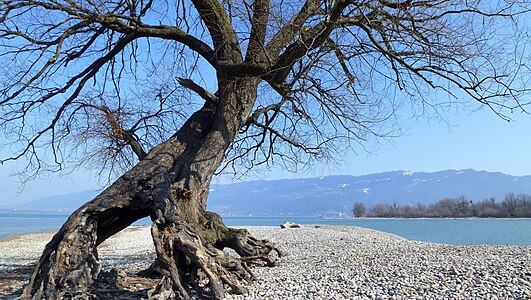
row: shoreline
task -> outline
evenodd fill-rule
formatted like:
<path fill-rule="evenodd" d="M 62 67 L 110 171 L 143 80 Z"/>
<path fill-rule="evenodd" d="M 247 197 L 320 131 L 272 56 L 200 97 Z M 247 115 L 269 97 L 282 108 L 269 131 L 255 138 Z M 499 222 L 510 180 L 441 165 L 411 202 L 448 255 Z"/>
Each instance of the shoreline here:
<path fill-rule="evenodd" d="M 309 218 L 332 219 L 332 220 L 339 219 L 355 220 L 356 219 L 370 219 L 368 220 L 377 219 L 417 219 L 438 220 L 436 219 L 449 220 L 456 219 L 458 220 L 465 219 L 476 220 L 531 220 L 531 217 L 408 217 L 349 217 L 351 216 L 343 217 L 339 217 L 329 216 L 331 217 L 316 215 L 251 215 L 253 216 L 245 215 L 219 215 L 223 218 L 227 217 L 230 218 L 301 218 Z M 0 214 L 40 215 L 57 216 L 69 216 L 74 212 L 58 211 L 36 211 L 4 210 L 0 210 Z"/>
<path fill-rule="evenodd" d="M 404 217 L 349 217 L 323 217 L 320 219 L 329 220 L 531 220 L 531 218 L 521 217 L 523 218 L 517 217 L 513 218 L 501 217 L 500 218 L 490 217 L 443 217 L 438 218 L 436 217 L 412 217 L 410 218 Z"/>
<path fill-rule="evenodd" d="M 253 272 L 261 278 L 249 285 L 249 293 L 242 295 L 226 295 L 226 299 L 383 299 L 447 298 L 462 299 L 527 299 L 531 298 L 531 246 L 502 246 L 474 245 L 456 246 L 407 240 L 399 236 L 375 230 L 351 226 L 323 225 L 303 225 L 295 229 L 282 229 L 271 226 L 248 226 L 248 230 L 257 238 L 271 240 L 290 255 L 281 259 L 281 264 L 273 268 L 254 268 Z M 44 246 L 54 233 L 35 233 L 14 236 L 0 243 L 0 297 L 14 297 L 29 277 L 31 270 L 28 266 L 38 259 Z M 132 274 L 147 267 L 155 256 L 148 226 L 134 226 L 110 238 L 98 247 L 103 272 L 114 268 Z M 137 293 L 143 290 L 141 286 L 124 288 L 123 293 Z"/>

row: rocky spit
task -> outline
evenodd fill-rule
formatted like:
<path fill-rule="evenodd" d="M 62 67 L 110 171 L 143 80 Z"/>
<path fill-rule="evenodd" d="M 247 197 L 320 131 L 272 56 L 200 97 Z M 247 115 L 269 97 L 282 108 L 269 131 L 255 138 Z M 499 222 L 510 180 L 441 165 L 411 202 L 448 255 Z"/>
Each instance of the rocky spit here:
<path fill-rule="evenodd" d="M 277 227 L 247 227 L 255 237 L 272 240 L 289 255 L 281 259 L 281 264 L 273 268 L 258 268 L 252 269 L 260 278 L 249 286 L 249 293 L 242 295 L 226 295 L 226 299 L 531 299 L 531 246 L 481 246 L 475 245 L 457 246 L 411 241 L 392 234 L 356 227 L 304 225 L 300 228 L 284 229 Z M 0 298 L 15 298 L 31 273 L 31 266 L 39 256 L 46 242 L 51 238 L 51 234 L 32 234 L 12 237 L 0 242 Z M 109 239 L 98 248 L 104 272 L 116 268 L 130 274 L 147 267 L 155 256 L 148 227 L 132 227 Z M 146 282 L 130 282 L 120 295 L 111 298 L 130 299 L 141 298 L 139 291 L 146 288 Z"/>

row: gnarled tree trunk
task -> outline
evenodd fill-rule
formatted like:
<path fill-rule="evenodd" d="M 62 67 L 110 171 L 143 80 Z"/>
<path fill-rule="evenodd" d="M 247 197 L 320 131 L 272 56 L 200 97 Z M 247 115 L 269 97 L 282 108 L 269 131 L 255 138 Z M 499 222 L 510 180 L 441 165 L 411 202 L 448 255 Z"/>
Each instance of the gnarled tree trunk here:
<path fill-rule="evenodd" d="M 223 298 L 226 285 L 234 293 L 245 293 L 245 283 L 254 279 L 248 265 L 255 264 L 274 266 L 275 258 L 269 257 L 271 250 L 281 254 L 270 242 L 257 240 L 248 235 L 247 231 L 227 228 L 218 215 L 206 211 L 206 202 L 212 175 L 223 160 L 224 152 L 247 117 L 256 97 L 257 80 L 239 79 L 225 84 L 226 89 L 217 93 L 218 101 L 207 101 L 199 111 L 195 112 L 176 134 L 150 151 L 147 156 L 94 199 L 75 211 L 59 231 L 47 245 L 29 282 L 24 291 L 23 298 L 39 299 L 90 298 L 88 288 L 96 278 L 101 268 L 96 247 L 106 239 L 142 217 L 151 216 L 153 223 L 151 230 L 157 256 L 157 268 L 163 277 L 151 297 L 190 299 L 191 289 L 200 289 L 217 299 Z M 230 247 L 239 254 L 240 258 L 234 258 L 221 251 L 224 247 Z M 207 277 L 208 285 L 201 287 L 197 284 L 198 275 Z"/>

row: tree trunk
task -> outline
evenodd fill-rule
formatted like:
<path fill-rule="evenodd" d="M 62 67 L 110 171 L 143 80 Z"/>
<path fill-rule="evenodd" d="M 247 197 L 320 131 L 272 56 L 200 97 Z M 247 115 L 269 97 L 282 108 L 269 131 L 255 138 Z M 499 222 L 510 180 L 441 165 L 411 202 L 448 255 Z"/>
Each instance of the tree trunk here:
<path fill-rule="evenodd" d="M 218 215 L 206 211 L 206 202 L 211 178 L 223 159 L 225 151 L 250 112 L 256 98 L 257 80 L 240 79 L 224 83 L 225 89 L 218 91 L 219 103 L 207 102 L 199 111 L 195 112 L 174 136 L 151 150 L 145 158 L 94 199 L 75 211 L 47 245 L 23 294 L 23 298 L 32 299 L 91 298 L 88 288 L 97 277 L 101 268 L 96 247 L 109 237 L 141 218 L 150 216 L 153 222 L 151 230 L 156 251 L 158 269 L 163 275 L 158 287 L 149 295 L 153 299 L 190 299 L 190 293 L 206 293 L 217 299 L 223 298 L 226 286 L 234 293 L 245 293 L 245 283 L 254 278 L 248 266 L 253 264 L 273 266 L 277 258 L 268 255 L 273 251 L 281 255 L 274 245 L 266 241 L 257 240 L 248 235 L 247 231 L 227 228 Z M 232 248 L 239 254 L 238 258 L 232 257 L 221 251 L 224 247 Z M 200 285 L 200 276 L 208 278 L 208 284 Z"/>

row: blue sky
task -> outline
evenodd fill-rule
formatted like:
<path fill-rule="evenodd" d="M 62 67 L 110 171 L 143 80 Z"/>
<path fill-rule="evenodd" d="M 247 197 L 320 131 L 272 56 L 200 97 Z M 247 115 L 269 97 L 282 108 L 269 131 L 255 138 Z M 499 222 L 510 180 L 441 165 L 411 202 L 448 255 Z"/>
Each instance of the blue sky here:
<path fill-rule="evenodd" d="M 468 109 L 456 105 L 447 117 L 449 123 L 424 118 L 410 119 L 410 114 L 403 110 L 401 122 L 405 130 L 404 134 L 389 141 L 381 140 L 377 143 L 369 140 L 366 151 L 360 148 L 354 153 L 347 153 L 335 164 L 314 166 L 311 170 L 293 174 L 278 167 L 252 174 L 244 180 L 313 177 L 332 175 L 360 175 L 397 170 L 405 170 L 417 172 L 430 172 L 448 169 L 465 169 L 469 168 L 516 175 L 531 175 L 531 139 L 528 135 L 531 131 L 531 116 L 517 111 L 509 116 L 514 122 L 506 122 L 487 109 L 483 109 L 473 112 L 474 104 L 467 103 Z M 0 206 L 26 202 L 49 196 L 100 188 L 97 178 L 88 171 L 82 170 L 66 175 L 44 175 L 26 184 L 23 191 L 17 177 L 9 177 L 17 168 L 17 163 L 9 162 L 0 166 Z M 214 76 L 211 69 L 201 65 L 203 80 L 197 81 L 211 91 L 216 91 Z M 226 178 L 216 178 L 213 184 L 229 182 Z M 458 97 L 462 96 L 459 92 L 453 91 Z"/>
<path fill-rule="evenodd" d="M 295 177 L 324 176 L 332 174 L 360 175 L 397 170 L 406 170 L 418 172 L 430 172 L 448 169 L 473 169 L 504 173 L 518 176 L 531 175 L 531 140 L 527 136 L 531 129 L 531 116 L 517 111 L 509 116 L 514 120 L 510 122 L 502 120 L 491 111 L 483 109 L 475 112 L 464 112 L 448 117 L 450 124 L 425 119 L 411 120 L 404 121 L 407 131 L 401 136 L 395 138 L 388 142 L 383 141 L 378 145 L 372 147 L 369 152 L 358 152 L 357 155 L 351 154 L 338 164 L 320 168 L 307 173 L 291 174 L 277 170 L 272 177 Z"/>
<path fill-rule="evenodd" d="M 475 112 L 465 111 L 448 117 L 450 124 L 422 118 L 416 120 L 404 119 L 403 123 L 407 130 L 404 135 L 394 138 L 390 142 L 382 141 L 378 144 L 368 144 L 368 152 L 360 151 L 356 154 L 350 153 L 345 155 L 344 159 L 335 164 L 317 166 L 312 170 L 294 174 L 276 168 L 270 171 L 263 171 L 246 178 L 246 180 L 309 177 L 344 174 L 349 175 L 361 175 L 395 170 L 424 171 L 429 172 L 450 169 L 472 169 L 506 173 L 513 175 L 531 175 L 531 139 L 529 135 L 531 131 L 531 116 L 518 112 L 510 115 L 514 122 L 504 121 L 488 110 L 483 109 Z M 2 191 L 0 206 L 32 201 L 44 197 L 98 188 L 97 178 L 93 176 L 87 171 L 81 170 L 69 175 L 61 175 L 44 176 L 28 183 L 21 193 L 18 178 L 8 176 L 17 167 L 16 163 L 7 163 L 0 167 L 0 187 Z M 216 179 L 213 183 L 226 182 L 222 179 Z"/>
<path fill-rule="evenodd" d="M 367 146 L 367 152 L 362 149 L 357 149 L 357 154 L 347 153 L 338 163 L 329 165 L 317 165 L 311 170 L 294 174 L 275 167 L 272 171 L 262 171 L 244 180 L 308 177 L 316 177 L 341 174 L 358 175 L 397 170 L 421 171 L 428 172 L 450 169 L 472 169 L 506 173 L 513 175 L 531 175 L 531 139 L 529 135 L 531 128 L 531 116 L 517 112 L 509 116 L 515 121 L 508 123 L 486 109 L 473 112 L 464 109 L 447 117 L 450 124 L 424 118 L 410 119 L 407 113 L 403 114 L 402 123 L 406 131 L 403 135 L 388 141 L 381 141 L 377 144 L 370 140 Z M 21 186 L 17 178 L 8 176 L 17 168 L 17 163 L 10 162 L 0 166 L 0 186 L 2 193 L 0 197 L 0 206 L 26 202 L 49 196 L 99 188 L 98 179 L 86 170 L 81 170 L 68 175 L 51 175 L 41 177 L 26 184 L 25 189 L 21 191 Z M 199 81 L 212 91 L 217 90 L 212 86 L 213 80 L 208 80 L 214 76 L 207 71 L 203 75 L 204 81 Z M 215 179 L 214 183 L 227 182 L 227 179 Z"/>

